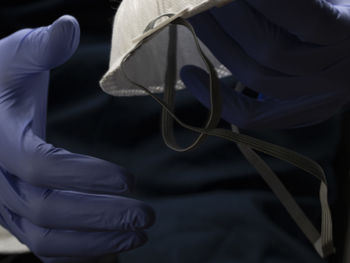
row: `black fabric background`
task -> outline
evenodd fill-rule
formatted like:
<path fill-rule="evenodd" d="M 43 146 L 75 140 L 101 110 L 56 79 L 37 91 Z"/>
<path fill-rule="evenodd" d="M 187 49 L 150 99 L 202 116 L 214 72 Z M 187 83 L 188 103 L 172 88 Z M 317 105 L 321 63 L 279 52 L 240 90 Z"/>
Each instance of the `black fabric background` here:
<path fill-rule="evenodd" d="M 48 141 L 57 146 L 76 152 L 100 157 L 126 167 L 136 176 L 137 184 L 134 197 L 150 203 L 157 212 L 157 223 L 148 232 L 150 241 L 142 248 L 115 256 L 108 256 L 108 262 L 136 263 L 143 262 L 191 263 L 208 262 L 222 263 L 295 262 L 321 263 L 326 261 L 320 258 L 259 176 L 241 155 L 234 144 L 212 137 L 198 150 L 187 153 L 174 153 L 163 144 L 160 132 L 160 107 L 148 97 L 125 98 L 113 98 L 103 93 L 98 86 L 98 81 L 107 69 L 109 56 L 112 25 L 114 11 L 108 1 L 78 0 L 73 1 L 63 0 L 38 1 L 2 0 L 0 4 L 0 39 L 23 27 L 35 27 L 49 24 L 61 15 L 70 14 L 76 17 L 81 25 L 82 37 L 79 49 L 70 61 L 53 71 L 51 77 L 48 116 Z M 246 131 L 251 135 L 285 146 L 313 158 L 323 166 L 328 176 L 330 187 L 330 199 L 335 217 L 335 228 L 341 230 L 343 215 L 341 196 L 342 191 L 337 191 L 337 183 L 341 182 L 347 170 L 347 147 L 341 144 L 347 140 L 347 115 L 343 114 L 323 123 L 312 127 L 285 131 Z M 318 226 L 320 214 L 318 196 L 319 182 L 311 176 L 280 161 L 264 156 L 266 160 L 280 176 Z M 204 122 L 206 111 L 186 90 L 178 93 L 177 113 L 188 122 L 199 125 Z M 29 258 L 1 256 L 0 262 L 31 262 Z M 178 128 L 177 135 L 182 142 L 189 142 L 193 135 Z M 342 243 L 338 240 L 338 252 Z M 336 236 L 341 241 L 341 235 Z"/>

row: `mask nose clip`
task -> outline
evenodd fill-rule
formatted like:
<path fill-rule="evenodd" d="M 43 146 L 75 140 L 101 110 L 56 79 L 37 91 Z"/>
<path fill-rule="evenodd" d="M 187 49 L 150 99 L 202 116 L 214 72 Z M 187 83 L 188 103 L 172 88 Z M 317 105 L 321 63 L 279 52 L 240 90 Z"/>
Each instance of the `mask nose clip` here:
<path fill-rule="evenodd" d="M 168 14 L 164 14 L 151 21 L 147 26 L 143 32 L 144 34 L 151 30 L 155 28 L 156 26 L 157 21 L 164 17 L 166 17 L 170 18 L 174 16 L 174 14 L 170 13 Z"/>

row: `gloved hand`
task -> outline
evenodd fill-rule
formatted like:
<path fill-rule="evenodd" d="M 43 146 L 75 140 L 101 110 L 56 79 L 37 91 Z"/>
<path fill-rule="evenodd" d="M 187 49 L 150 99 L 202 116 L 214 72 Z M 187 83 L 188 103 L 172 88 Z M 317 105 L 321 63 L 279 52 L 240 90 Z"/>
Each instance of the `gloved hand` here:
<path fill-rule="evenodd" d="M 130 191 L 133 180 L 126 170 L 114 164 L 95 158 L 72 153 L 45 143 L 46 108 L 49 76 L 49 70 L 67 61 L 75 51 L 79 43 L 80 31 L 78 23 L 73 17 L 63 16 L 48 27 L 21 30 L 0 41 L 0 224 L 6 228 L 45 262 L 89 262 L 89 258 L 116 253 L 135 248 L 146 242 L 146 236 L 143 230 L 151 226 L 154 220 L 154 212 L 149 206 L 139 201 L 120 196 Z"/>
<path fill-rule="evenodd" d="M 215 8 L 189 19 L 199 37 L 220 61 L 231 71 L 233 76 L 250 89 L 260 94 L 258 98 L 251 98 L 234 90 L 234 85 L 227 79 L 222 85 L 223 107 L 223 119 L 242 128 L 265 128 L 284 129 L 310 125 L 330 118 L 350 100 L 350 0 L 237 0 L 221 8 Z M 210 105 L 207 91 L 208 75 L 197 67 L 187 66 L 182 69 L 181 75 L 186 85 L 203 104 Z"/>

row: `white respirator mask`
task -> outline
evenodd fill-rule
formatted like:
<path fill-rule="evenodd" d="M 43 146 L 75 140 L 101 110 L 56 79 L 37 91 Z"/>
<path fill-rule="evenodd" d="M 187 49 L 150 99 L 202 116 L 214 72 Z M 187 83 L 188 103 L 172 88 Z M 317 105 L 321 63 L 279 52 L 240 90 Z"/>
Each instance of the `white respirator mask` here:
<path fill-rule="evenodd" d="M 321 257 L 326 257 L 334 253 L 331 212 L 328 203 L 327 182 L 325 174 L 321 166 L 314 161 L 293 151 L 240 133 L 237 127 L 232 124 L 232 130 L 217 128 L 221 115 L 220 79 L 231 75 L 228 69 L 220 63 L 205 45 L 197 39 L 194 29 L 185 19 L 213 8 L 222 8 L 233 0 L 123 0 L 120 5 L 115 16 L 109 69 L 100 82 L 102 89 L 107 93 L 114 96 L 126 96 L 149 95 L 157 101 L 162 107 L 162 133 L 165 143 L 175 151 L 182 152 L 194 149 L 204 142 L 208 136 L 220 137 L 236 143 L 243 154 L 258 172 L 280 200 L 288 212 L 308 239 L 314 246 Z M 321 231 L 317 230 L 277 176 L 255 151 L 261 152 L 290 163 L 314 176 L 320 180 L 320 196 L 322 215 L 322 222 Z M 204 127 L 195 127 L 181 121 L 174 113 L 174 107 L 175 91 L 185 88 L 178 70 L 187 65 L 193 65 L 206 70 L 210 75 L 210 103 L 211 107 L 208 119 Z M 191 145 L 182 147 L 176 141 L 173 129 L 175 120 L 182 127 L 199 134 Z M 164 93 L 162 99 L 155 93 Z"/>

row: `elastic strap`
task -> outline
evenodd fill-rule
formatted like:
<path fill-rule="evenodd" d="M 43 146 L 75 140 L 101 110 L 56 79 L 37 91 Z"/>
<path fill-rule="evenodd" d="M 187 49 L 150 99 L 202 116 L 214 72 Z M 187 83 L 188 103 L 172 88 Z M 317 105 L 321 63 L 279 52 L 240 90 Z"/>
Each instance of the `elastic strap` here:
<path fill-rule="evenodd" d="M 321 244 L 320 234 L 305 214 L 301 208 L 297 203 L 288 190 L 273 171 L 263 159 L 252 149 L 246 145 L 239 143 L 237 143 L 238 148 L 249 162 L 257 171 L 268 185 L 280 201 L 290 215 L 309 240 L 314 246 L 318 253 L 319 253 L 322 257 L 324 253 Z M 239 128 L 231 124 L 232 130 L 235 133 L 239 133 Z M 329 241 L 325 241 L 324 244 L 330 243 Z M 320 196 L 328 196 L 323 194 Z M 325 208 L 329 205 L 325 204 Z"/>
<path fill-rule="evenodd" d="M 185 19 L 179 18 L 173 21 L 169 29 L 169 39 L 168 62 L 164 95 L 164 100 L 160 99 L 143 86 L 135 82 L 128 77 L 124 69 L 124 64 L 129 57 L 134 53 L 132 52 L 125 56 L 121 64 L 121 69 L 124 76 L 129 82 L 141 89 L 149 95 L 163 107 L 162 114 L 162 132 L 165 143 L 172 149 L 179 152 L 187 151 L 198 147 L 209 136 L 219 137 L 236 143 L 243 154 L 259 173 L 281 202 L 299 227 L 308 239 L 314 246 L 321 257 L 326 257 L 335 252 L 332 237 L 332 223 L 331 212 L 328 203 L 327 182 L 325 174 L 321 166 L 316 162 L 309 158 L 283 147 L 266 142 L 240 133 L 236 127 L 232 125 L 233 131 L 224 129 L 216 128 L 221 116 L 220 82 L 216 72 L 215 68 L 206 56 L 200 46 L 193 27 Z M 210 101 L 211 107 L 208 120 L 204 128 L 195 127 L 182 122 L 174 113 L 175 86 L 176 82 L 177 69 L 176 50 L 177 34 L 175 25 L 182 25 L 189 29 L 193 35 L 196 46 L 210 74 Z M 271 169 L 253 150 L 264 153 L 287 162 L 297 167 L 314 176 L 321 181 L 320 194 L 322 216 L 321 235 L 305 214 L 289 192 Z M 174 120 L 184 128 L 199 134 L 195 140 L 190 146 L 184 147 L 180 147 L 176 142 L 173 129 L 173 122 Z M 147 28 L 151 29 L 159 18 L 151 22 Z M 170 13 L 165 16 L 172 16 Z M 146 41 L 150 38 L 148 38 L 142 41 Z"/>

